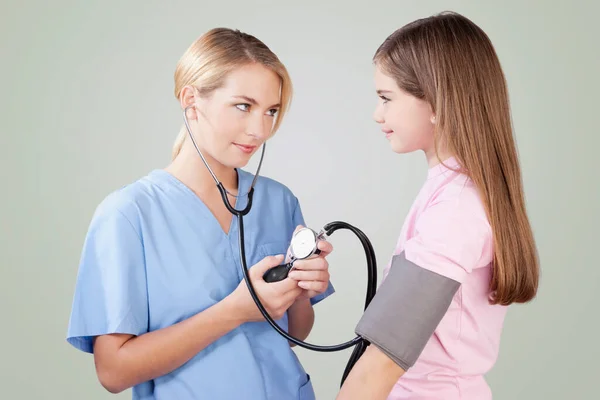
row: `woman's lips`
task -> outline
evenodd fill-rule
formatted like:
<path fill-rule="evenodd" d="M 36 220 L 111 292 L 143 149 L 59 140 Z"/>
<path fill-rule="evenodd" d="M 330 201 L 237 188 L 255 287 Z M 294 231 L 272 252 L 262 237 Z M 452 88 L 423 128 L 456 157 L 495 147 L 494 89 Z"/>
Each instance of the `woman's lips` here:
<path fill-rule="evenodd" d="M 249 145 L 244 145 L 236 143 L 234 143 L 235 146 L 239 148 L 242 152 L 249 154 L 250 154 L 255 150 L 257 146 Z"/>

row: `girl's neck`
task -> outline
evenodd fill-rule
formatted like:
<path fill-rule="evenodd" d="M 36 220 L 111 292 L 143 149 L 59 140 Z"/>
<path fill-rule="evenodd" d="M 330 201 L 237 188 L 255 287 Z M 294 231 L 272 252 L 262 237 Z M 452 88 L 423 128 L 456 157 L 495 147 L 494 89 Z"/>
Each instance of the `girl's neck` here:
<path fill-rule="evenodd" d="M 428 166 L 428 168 L 432 168 L 438 165 L 444 161 L 454 156 L 449 152 L 445 150 L 438 150 L 436 154 L 435 148 L 429 150 L 424 150 L 425 155 Z"/>

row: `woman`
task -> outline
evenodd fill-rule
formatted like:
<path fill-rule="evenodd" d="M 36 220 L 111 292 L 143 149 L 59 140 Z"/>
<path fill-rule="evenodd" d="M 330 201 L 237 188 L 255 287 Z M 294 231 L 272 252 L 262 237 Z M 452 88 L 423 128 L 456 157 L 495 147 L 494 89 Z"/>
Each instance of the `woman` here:
<path fill-rule="evenodd" d="M 382 285 L 357 326 L 356 332 L 372 344 L 353 368 L 339 394 L 338 399 L 484 400 L 493 398 L 484 376 L 493 366 L 498 355 L 502 327 L 508 304 L 529 302 L 537 292 L 539 268 L 534 239 L 525 208 L 519 163 L 513 137 L 506 84 L 498 58 L 487 35 L 469 19 L 455 13 L 444 13 L 407 24 L 386 39 L 374 56 L 376 89 L 381 99 L 373 116 L 397 154 L 423 150 L 428 164 L 427 177 L 402 227 L 392 261 L 386 268 Z"/>
<path fill-rule="evenodd" d="M 250 296 L 240 268 L 237 223 L 224 205 L 211 175 L 199 156 L 184 124 L 174 146 L 172 163 L 164 169 L 157 170 L 106 197 L 93 216 L 83 249 L 68 332 L 68 341 L 77 348 L 93 354 L 98 377 L 104 387 L 114 394 L 133 387 L 133 399 L 315 399 L 309 379 L 287 341 L 266 322 Z M 244 207 L 254 176 L 241 169 L 279 127 L 290 102 L 292 86 L 286 69 L 269 48 L 253 36 L 228 29 L 213 29 L 191 45 L 179 62 L 175 74 L 175 95 L 186 114 L 191 134 L 211 168 L 230 194 L 230 201 L 239 209 Z M 329 243 L 321 241 L 319 257 L 297 262 L 289 278 L 277 283 L 266 283 L 262 277 L 268 269 L 282 263 L 294 229 L 304 223 L 299 201 L 284 185 L 266 178 L 259 178 L 255 185 L 252 210 L 245 218 L 246 255 L 254 287 L 270 315 L 293 336 L 304 340 L 311 330 L 314 317 L 312 306 L 332 293 L 325 256 L 333 250 Z"/>

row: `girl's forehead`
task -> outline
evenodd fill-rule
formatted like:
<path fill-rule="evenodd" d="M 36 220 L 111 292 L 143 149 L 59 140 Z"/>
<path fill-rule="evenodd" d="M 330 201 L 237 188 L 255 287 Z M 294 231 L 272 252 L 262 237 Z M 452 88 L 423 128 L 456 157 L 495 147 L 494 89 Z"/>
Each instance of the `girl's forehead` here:
<path fill-rule="evenodd" d="M 385 74 L 377 67 L 374 74 L 374 78 L 377 91 L 399 91 L 395 80 L 391 77 Z"/>

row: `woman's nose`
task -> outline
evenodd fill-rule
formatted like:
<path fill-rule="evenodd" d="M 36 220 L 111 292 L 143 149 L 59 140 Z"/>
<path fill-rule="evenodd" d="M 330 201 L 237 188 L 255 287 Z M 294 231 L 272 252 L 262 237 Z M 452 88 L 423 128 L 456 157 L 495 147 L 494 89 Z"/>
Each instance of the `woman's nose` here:
<path fill-rule="evenodd" d="M 266 139 L 270 133 L 271 129 L 271 125 L 262 117 L 257 117 L 252 119 L 248 126 L 247 134 L 256 138 L 262 140 Z"/>

